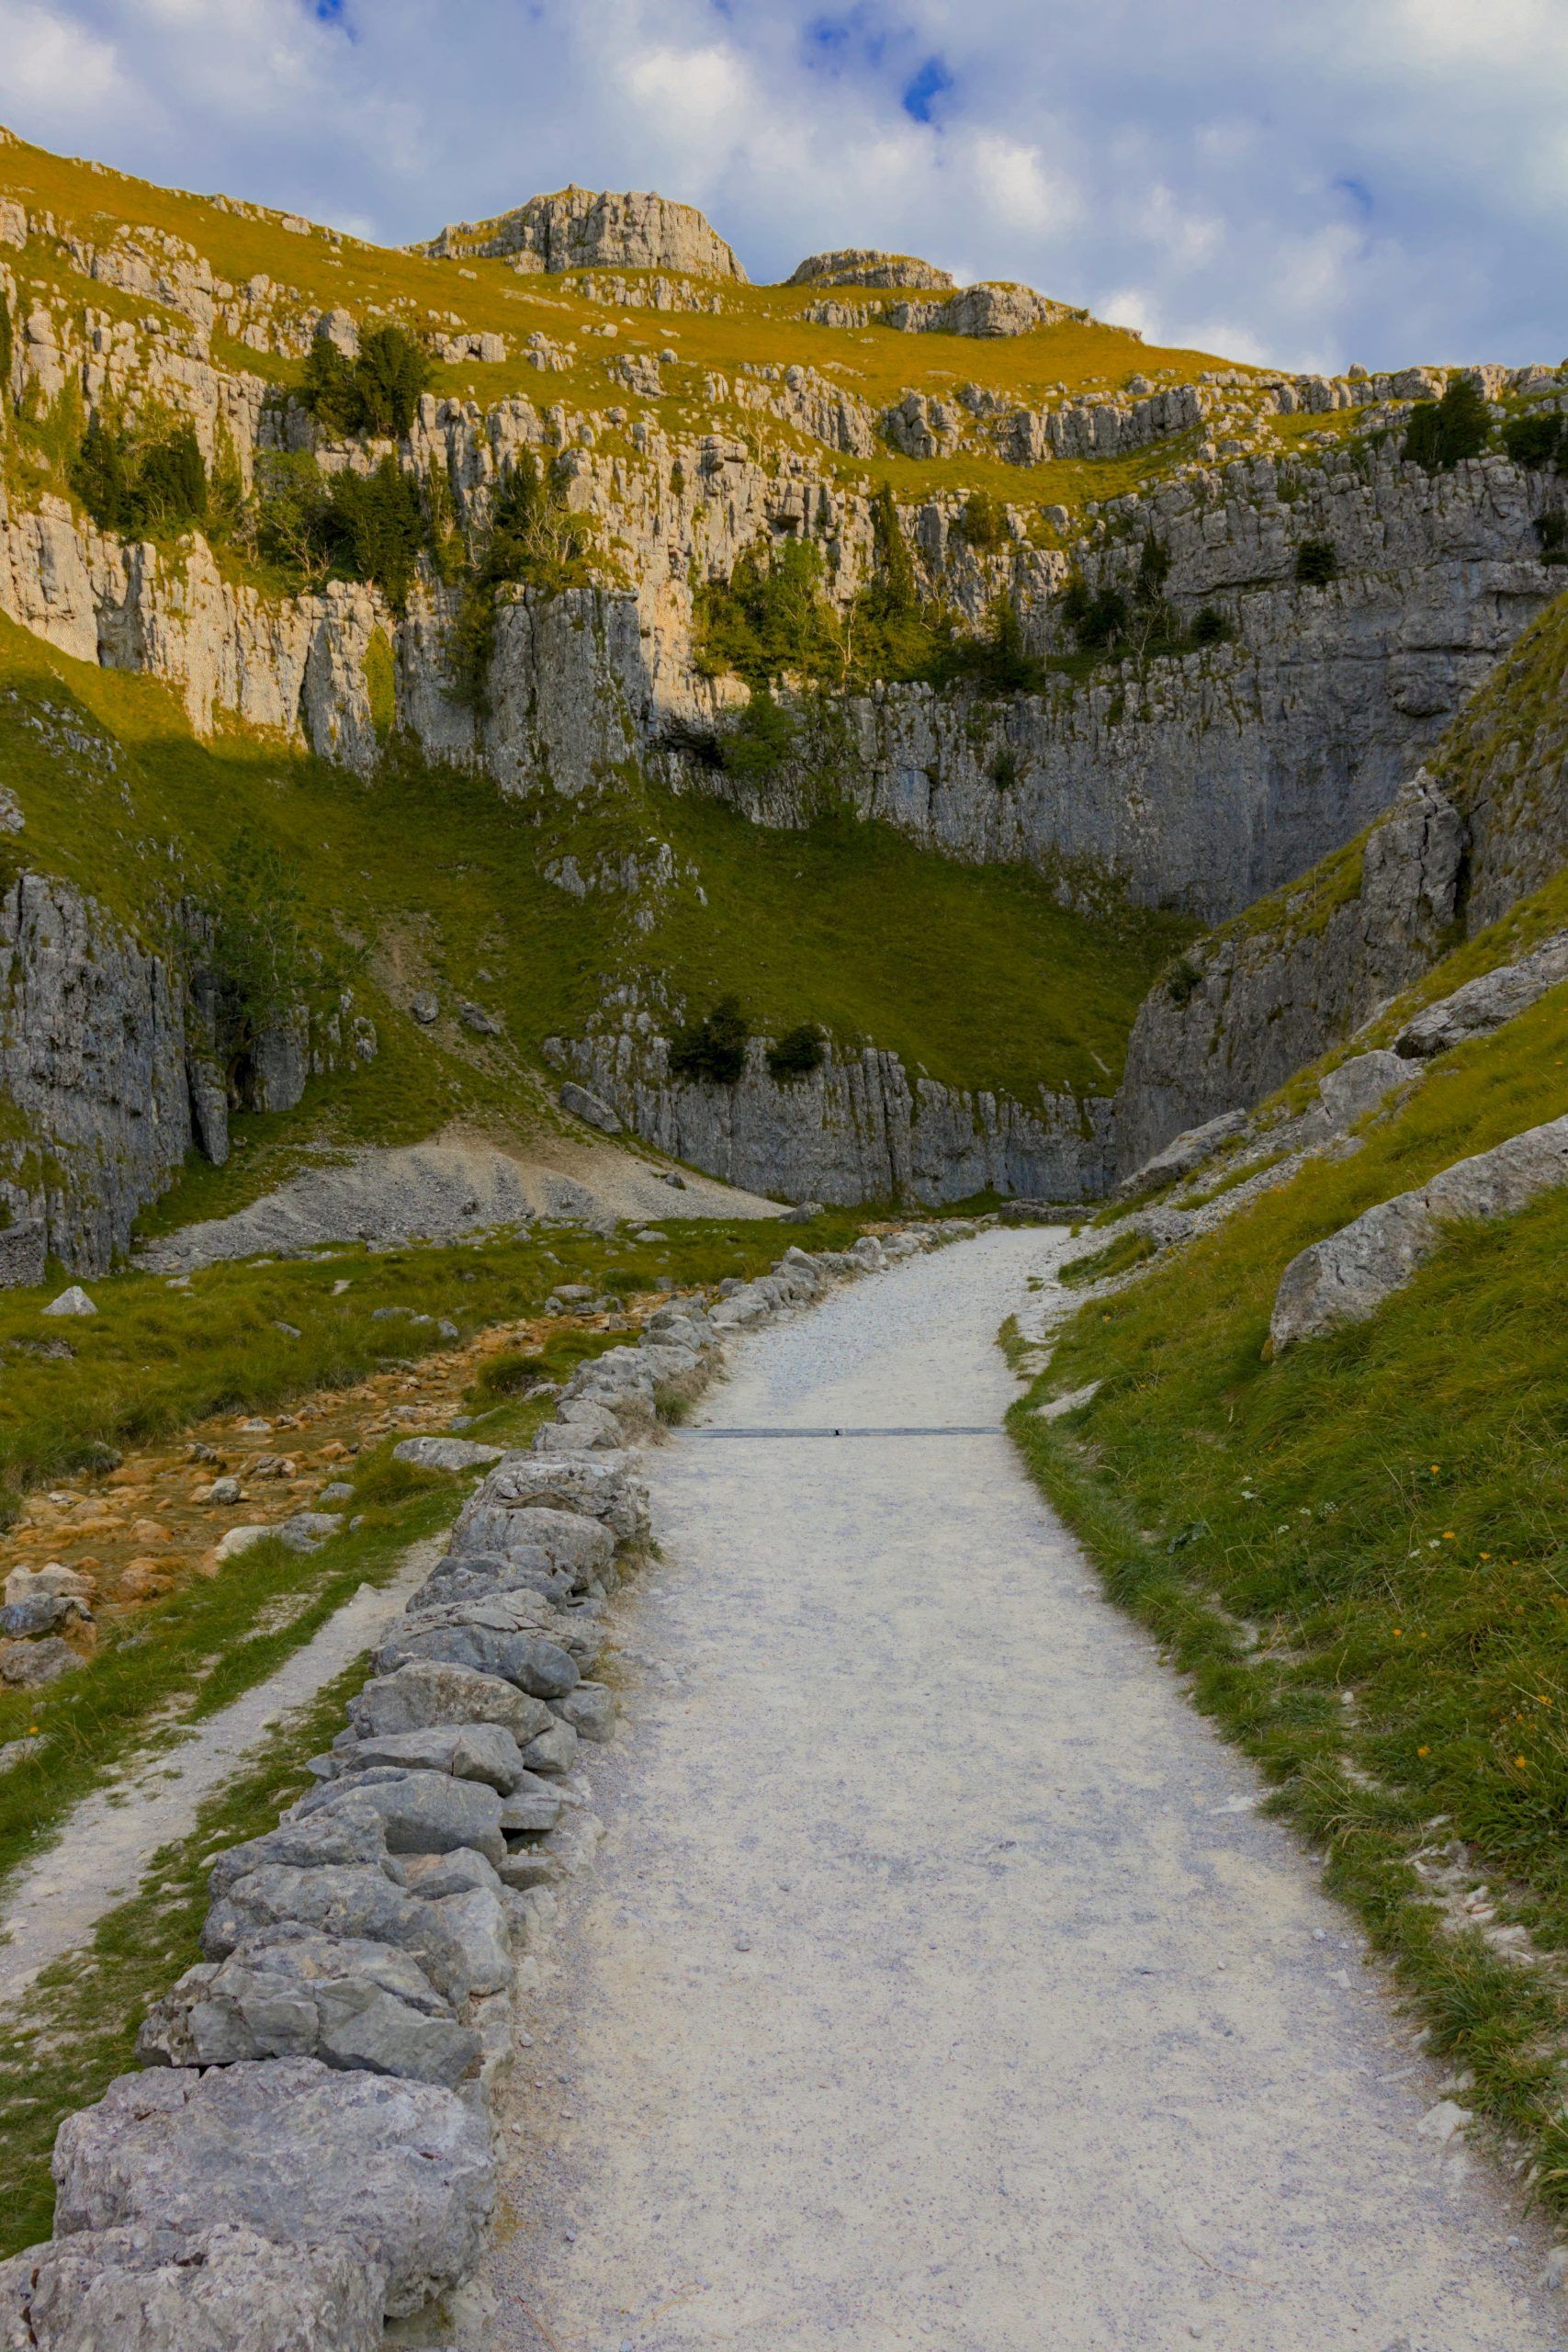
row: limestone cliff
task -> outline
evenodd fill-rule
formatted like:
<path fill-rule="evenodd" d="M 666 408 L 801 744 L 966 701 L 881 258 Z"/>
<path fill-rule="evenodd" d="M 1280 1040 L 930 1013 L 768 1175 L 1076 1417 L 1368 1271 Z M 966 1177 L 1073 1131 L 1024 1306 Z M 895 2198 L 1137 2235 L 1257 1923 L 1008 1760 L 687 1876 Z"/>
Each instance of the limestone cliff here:
<path fill-rule="evenodd" d="M 746 274 L 732 251 L 695 208 L 649 193 L 600 193 L 573 187 L 552 194 L 535 197 L 517 209 L 483 222 L 449 225 L 420 250 L 436 257 L 476 256 L 503 258 L 518 270 L 556 273 L 593 266 L 670 270 L 745 282 Z"/>

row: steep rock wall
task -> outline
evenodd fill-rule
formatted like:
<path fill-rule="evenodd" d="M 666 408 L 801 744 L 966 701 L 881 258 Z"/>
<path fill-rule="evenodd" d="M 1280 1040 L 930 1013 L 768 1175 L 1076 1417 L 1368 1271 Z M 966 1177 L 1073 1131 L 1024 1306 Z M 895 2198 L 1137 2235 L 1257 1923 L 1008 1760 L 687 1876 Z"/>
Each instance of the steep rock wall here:
<path fill-rule="evenodd" d="M 24 872 L 0 898 L 0 1091 L 6 1120 L 0 1127 L 0 1193 L 12 1214 L 4 1280 L 41 1280 L 46 1248 L 78 1272 L 100 1272 L 126 1250 L 137 1208 L 164 1190 L 182 1163 L 192 1138 L 182 986 L 168 961 L 141 945 L 88 899 L 57 881 Z"/>
<path fill-rule="evenodd" d="M 1116 1115 L 1118 1171 L 1131 1174 L 1175 1136 L 1228 1111 L 1251 1107 L 1430 966 L 1451 935 L 1465 849 L 1463 821 L 1424 771 L 1402 791 L 1385 818 L 1330 864 L 1330 870 L 1190 949 L 1144 1001 L 1132 1034 Z"/>
<path fill-rule="evenodd" d="M 770 1077 L 760 1040 L 749 1046 L 745 1074 L 731 1087 L 671 1079 L 663 1038 L 625 1030 L 616 1036 L 559 1042 L 556 1057 L 647 1142 L 739 1186 L 794 1201 L 812 1199 L 834 1204 L 898 1197 L 933 1206 L 992 1191 L 1008 1195 L 1061 1200 L 1095 1197 L 1106 1188 L 1112 1167 L 1111 1102 L 1041 1094 L 1032 1108 L 994 1093 L 959 1091 L 908 1073 L 896 1055 L 868 1047 L 852 1059 L 831 1055 L 818 1071 L 783 1083 Z"/>

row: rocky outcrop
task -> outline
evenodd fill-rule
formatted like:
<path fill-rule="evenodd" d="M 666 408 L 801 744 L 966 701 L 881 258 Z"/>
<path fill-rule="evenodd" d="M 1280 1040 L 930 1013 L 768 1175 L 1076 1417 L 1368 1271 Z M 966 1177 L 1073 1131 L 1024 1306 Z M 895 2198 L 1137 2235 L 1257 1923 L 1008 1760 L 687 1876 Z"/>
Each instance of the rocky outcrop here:
<path fill-rule="evenodd" d="M 1448 800 L 1423 770 L 1397 797 L 1387 817 L 1339 854 L 1328 869 L 1188 950 L 1146 998 L 1134 1023 L 1117 1109 L 1118 1159 L 1122 1172 L 1141 1169 L 1173 1136 L 1252 1106 L 1337 1040 L 1349 1035 L 1379 1004 L 1420 976 L 1441 953 L 1455 917 L 1464 846 L 1463 828 Z"/>
<path fill-rule="evenodd" d="M 896 304 L 885 313 L 886 324 L 901 332 L 950 334 L 981 337 L 1010 336 L 1086 317 L 1086 311 L 1050 300 L 1021 285 L 977 282 L 939 302 Z"/>
<path fill-rule="evenodd" d="M 126 1255 L 137 1213 L 172 1183 L 193 1144 L 217 1165 L 227 1158 L 229 1109 L 285 1111 L 298 1105 L 310 1074 L 374 1057 L 374 1025 L 353 1013 L 351 995 L 312 1020 L 303 1003 L 281 1005 L 238 1049 L 232 1018 L 212 973 L 187 969 L 186 953 L 144 944 L 92 897 L 58 879 L 23 871 L 0 898 L 0 1287 L 41 1281 L 50 1253 L 78 1272 L 102 1272 Z"/>
<path fill-rule="evenodd" d="M 172 1182 L 192 1140 L 182 982 L 169 959 L 141 945 L 91 900 L 62 883 L 24 872 L 0 898 L 0 1194 L 11 1210 L 12 1229 L 30 1228 L 37 1238 L 39 1261 L 12 1279 L 40 1280 L 45 1247 L 77 1271 L 99 1272 L 126 1251 L 136 1211 Z"/>
<path fill-rule="evenodd" d="M 587 1087 L 645 1141 L 739 1186 L 789 1200 L 842 1204 L 897 1198 L 934 1205 L 988 1193 L 1059 1200 L 1096 1197 L 1108 1184 L 1113 1159 L 1111 1102 L 1040 1094 L 1032 1105 L 989 1091 L 961 1092 L 907 1071 L 896 1055 L 867 1046 L 857 1057 L 830 1052 L 818 1071 L 784 1080 L 770 1075 L 762 1041 L 751 1041 L 743 1075 L 733 1086 L 672 1079 L 665 1039 L 635 1027 L 614 1036 L 556 1043 L 556 1050 Z"/>
<path fill-rule="evenodd" d="M 954 283 L 950 274 L 917 257 L 869 249 L 849 248 L 816 254 L 804 259 L 784 282 L 791 286 L 853 286 L 873 288 L 950 288 Z"/>
<path fill-rule="evenodd" d="M 605 194 L 571 187 L 553 194 L 535 197 L 516 209 L 484 222 L 452 224 L 418 250 L 441 258 L 475 255 L 507 259 L 520 271 L 556 273 L 594 266 L 668 270 L 746 283 L 746 275 L 731 249 L 696 209 L 650 193 Z"/>
<path fill-rule="evenodd" d="M 1568 977 L 1568 933 L 1559 933 L 1517 961 L 1477 977 L 1446 997 L 1422 1009 L 1404 1024 L 1393 1039 L 1393 1053 L 1408 1060 L 1423 1060 L 1488 1034 L 1528 1009 Z"/>
<path fill-rule="evenodd" d="M 1492 1219 L 1515 1214 L 1544 1193 L 1568 1185 L 1568 1121 L 1567 1116 L 1526 1131 L 1489 1151 L 1460 1161 L 1417 1188 L 1376 1205 L 1323 1241 L 1312 1245 L 1290 1261 L 1280 1279 L 1269 1324 L 1274 1354 L 1348 1323 L 1365 1320 L 1408 1282 L 1438 1247 L 1446 1226 L 1468 1219 Z"/>
<path fill-rule="evenodd" d="M 377 2352 L 383 2340 L 384 2271 L 345 2245 L 281 2245 L 243 2226 L 223 2222 L 197 2231 L 143 2225 L 79 2232 L 0 2263 L 0 2342 L 46 2352 L 92 2352 L 92 2347 L 113 2346 L 116 2352 Z"/>

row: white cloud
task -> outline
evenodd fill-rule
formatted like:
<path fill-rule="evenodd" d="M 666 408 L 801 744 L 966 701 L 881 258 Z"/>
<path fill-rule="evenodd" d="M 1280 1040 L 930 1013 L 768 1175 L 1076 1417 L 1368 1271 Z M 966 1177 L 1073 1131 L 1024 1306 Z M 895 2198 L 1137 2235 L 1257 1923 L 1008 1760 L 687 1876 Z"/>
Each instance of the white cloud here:
<path fill-rule="evenodd" d="M 652 187 L 704 204 L 755 277 L 780 276 L 815 247 L 864 242 L 921 253 L 962 277 L 1018 277 L 1145 323 L 1145 332 L 1275 360 L 1384 363 L 1443 355 L 1528 359 L 1568 345 L 1561 301 L 1561 212 L 1568 180 L 1568 8 L 1552 0 L 1338 0 L 1238 17 L 1235 0 L 1124 0 L 1095 11 L 1071 0 L 466 0 L 460 18 L 434 0 L 0 0 L 0 117 L 24 134 L 184 185 L 221 187 L 402 241 L 563 183 Z M 935 86 L 939 105 L 904 104 L 907 91 Z"/>
<path fill-rule="evenodd" d="M 114 94 L 120 82 L 120 69 L 113 43 L 95 38 L 56 10 L 0 0 L 0 97 L 12 117 L 23 109 L 38 109 L 51 123 L 95 119 L 104 101 Z"/>

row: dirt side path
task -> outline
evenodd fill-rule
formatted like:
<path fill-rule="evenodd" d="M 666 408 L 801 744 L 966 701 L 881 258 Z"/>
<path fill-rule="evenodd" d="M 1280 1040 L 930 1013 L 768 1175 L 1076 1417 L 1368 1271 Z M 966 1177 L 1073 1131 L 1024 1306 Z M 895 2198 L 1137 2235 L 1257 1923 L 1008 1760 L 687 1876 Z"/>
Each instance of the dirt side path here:
<path fill-rule="evenodd" d="M 1538 2290 L 1546 2244 L 1483 2161 L 1421 2128 L 1440 2090 L 1298 1849 L 1258 1812 L 1258 1782 L 1192 1713 L 1145 1637 L 1111 1609 L 1001 1436 L 716 1437 L 696 1427 L 649 1459 L 663 1559 L 622 1607 L 620 1634 L 639 1682 L 623 1736 L 592 1768 L 607 1833 L 595 1870 L 566 1894 L 513 2094 L 507 2216 L 486 2282 L 499 2301 L 488 2339 L 512 2352 L 793 2351 L 1168 2352 L 1194 2339 L 1247 2352 L 1530 2352 L 1562 2341 L 1561 2299 Z M 1042 1232 L 999 1232 L 906 1265 L 744 1344 L 704 1418 L 732 1428 L 908 1428 L 998 1423 L 1013 1389 L 992 1336 L 1058 1244 Z"/>

